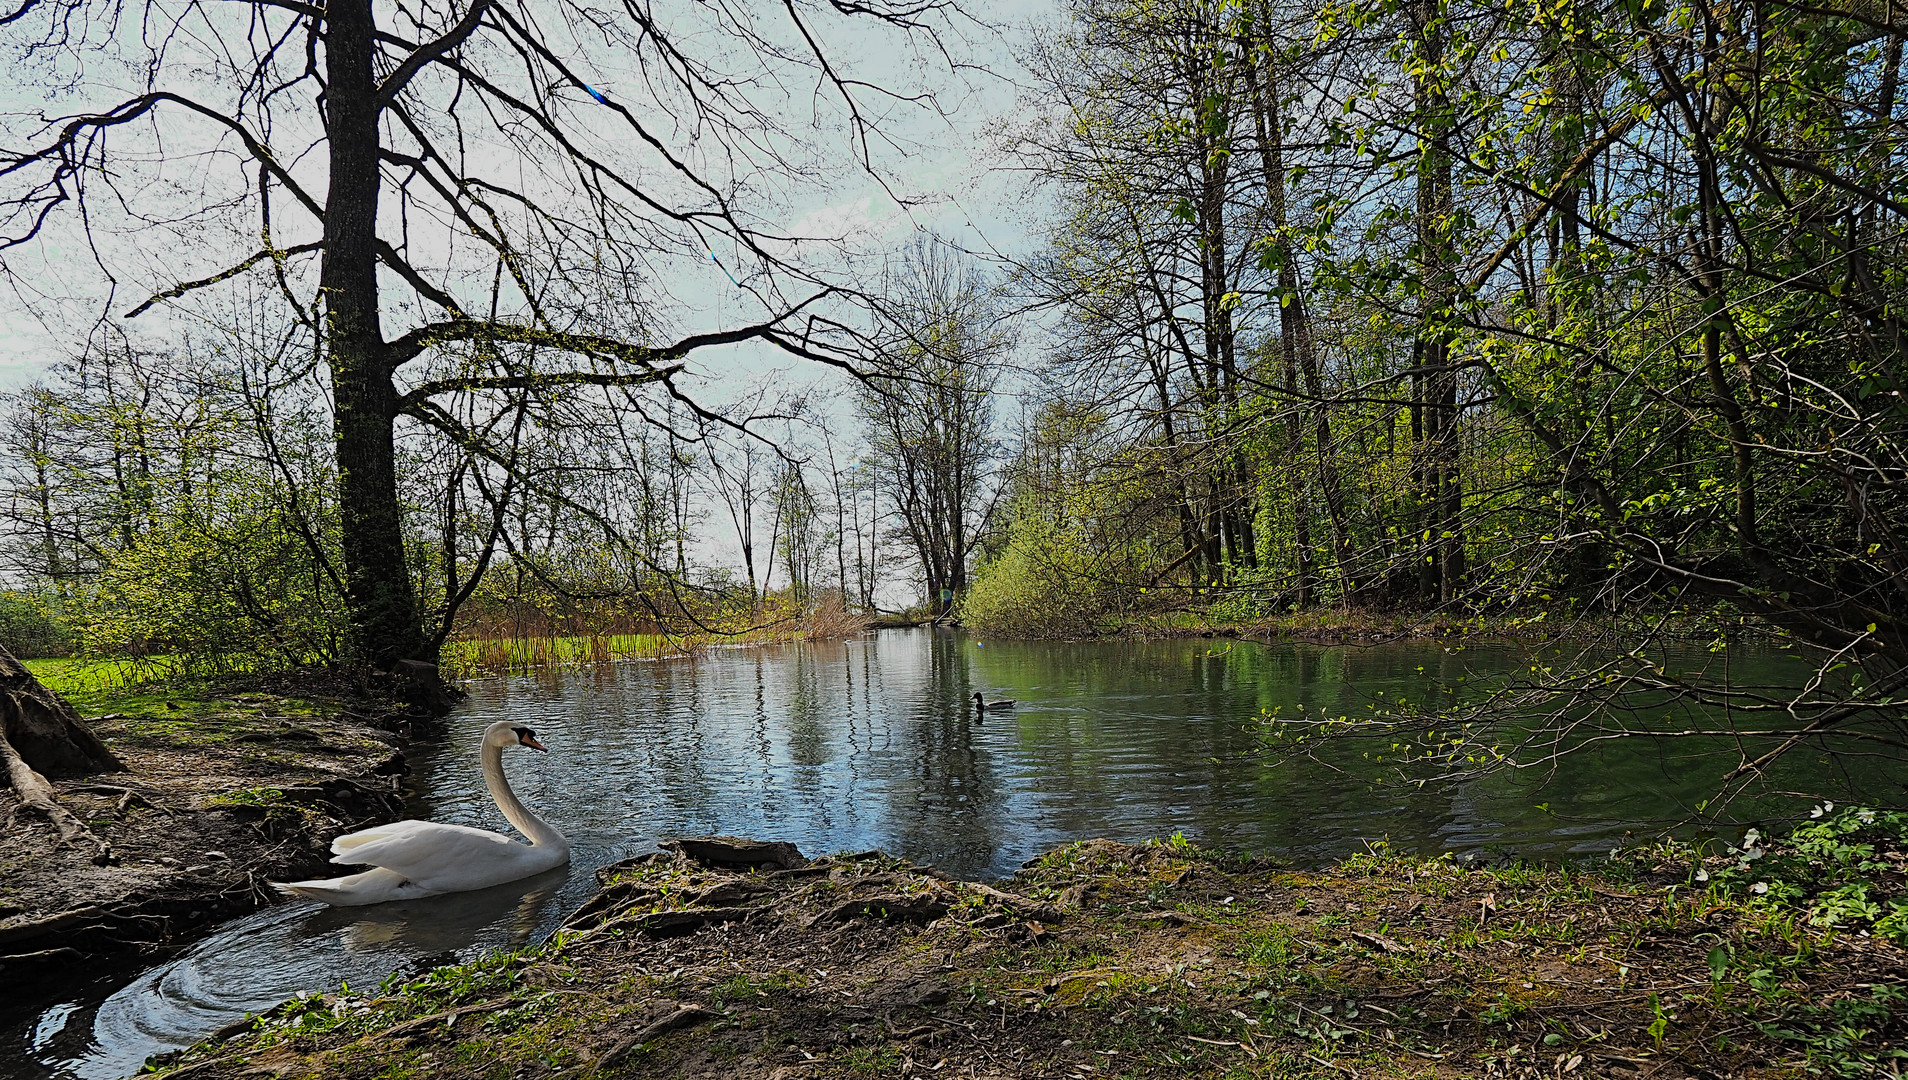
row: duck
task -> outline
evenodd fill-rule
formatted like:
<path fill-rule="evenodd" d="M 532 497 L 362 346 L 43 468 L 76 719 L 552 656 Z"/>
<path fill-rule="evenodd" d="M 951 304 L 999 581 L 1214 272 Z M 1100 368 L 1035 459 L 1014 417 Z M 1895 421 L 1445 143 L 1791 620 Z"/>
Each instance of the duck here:
<path fill-rule="evenodd" d="M 977 711 L 983 712 L 992 711 L 1002 711 L 1014 708 L 1018 702 L 1012 699 L 1003 699 L 991 701 L 986 701 L 982 692 L 976 692 L 973 696 Z"/>
<path fill-rule="evenodd" d="M 441 822 L 403 820 L 342 835 L 331 843 L 333 865 L 369 865 L 372 869 L 342 877 L 273 884 L 282 893 L 340 907 L 352 907 L 482 889 L 536 875 L 569 862 L 569 844 L 564 834 L 524 806 L 514 794 L 501 767 L 504 748 L 518 745 L 548 752 L 533 730 L 504 719 L 488 726 L 481 737 L 479 756 L 486 787 L 501 812 L 528 840 L 526 844 L 497 832 Z"/>

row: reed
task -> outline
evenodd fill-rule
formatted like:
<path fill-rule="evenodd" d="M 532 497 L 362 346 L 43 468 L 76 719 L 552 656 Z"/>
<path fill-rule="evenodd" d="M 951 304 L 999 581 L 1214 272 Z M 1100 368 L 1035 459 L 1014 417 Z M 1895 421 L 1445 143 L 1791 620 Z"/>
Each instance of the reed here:
<path fill-rule="evenodd" d="M 540 669 L 656 659 L 690 653 L 706 642 L 708 635 L 669 635 L 657 633 L 630 633 L 496 637 L 456 640 L 445 643 L 439 665 L 446 676 L 465 678 L 530 673 Z"/>
<path fill-rule="evenodd" d="M 440 667 L 446 676 L 463 678 L 528 673 L 543 669 L 683 656 L 712 644 L 778 644 L 801 640 L 839 639 L 867 630 L 867 617 L 848 612 L 839 593 L 830 589 L 805 606 L 784 597 L 770 597 L 756 608 L 702 613 L 687 630 L 665 626 L 656 620 L 617 613 L 585 612 L 558 616 L 535 610 L 493 610 L 472 614 L 463 619 L 441 652 Z"/>

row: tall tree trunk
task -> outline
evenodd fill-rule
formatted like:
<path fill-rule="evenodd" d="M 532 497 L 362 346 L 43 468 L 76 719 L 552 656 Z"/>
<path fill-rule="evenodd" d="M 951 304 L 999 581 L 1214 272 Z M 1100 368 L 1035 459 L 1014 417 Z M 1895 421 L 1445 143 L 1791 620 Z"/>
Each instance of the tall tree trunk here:
<path fill-rule="evenodd" d="M 1236 337 L 1230 298 L 1231 272 L 1228 265 L 1225 214 L 1230 158 L 1223 141 L 1217 146 L 1201 146 L 1202 160 L 1201 193 L 1202 299 L 1206 358 L 1217 409 L 1214 434 L 1224 448 L 1220 466 L 1213 477 L 1219 528 L 1225 545 L 1226 560 L 1231 566 L 1250 567 L 1256 564 L 1256 543 L 1252 526 L 1251 470 L 1240 448 L 1235 428 L 1239 421 L 1240 380 L 1236 356 Z"/>
<path fill-rule="evenodd" d="M 1419 390 L 1413 397 L 1422 409 L 1424 462 L 1422 496 L 1421 596 L 1447 603 L 1459 595 L 1465 575 L 1456 373 L 1451 354 L 1457 290 L 1451 139 L 1454 122 L 1451 102 L 1443 85 L 1444 19 L 1438 0 L 1413 0 L 1409 8 L 1417 40 L 1414 94 L 1420 145 L 1417 182 L 1417 225 L 1421 262 L 1420 326 L 1414 348 Z"/>
<path fill-rule="evenodd" d="M 392 367 L 380 325 L 376 233 L 380 187 L 378 108 L 373 62 L 375 32 L 371 0 L 335 0 L 326 7 L 327 118 L 330 159 L 320 283 L 326 314 L 326 353 L 331 371 L 346 599 L 351 623 L 351 649 L 355 660 L 385 669 L 424 652 L 423 633 L 405 555 L 395 472 L 394 428 L 397 406 Z"/>
<path fill-rule="evenodd" d="M 1330 415 L 1321 399 L 1322 382 L 1306 304 L 1298 284 L 1296 260 L 1289 241 L 1289 215 L 1283 156 L 1283 125 L 1278 72 L 1273 62 L 1276 51 L 1267 5 L 1260 4 L 1255 14 L 1255 34 L 1245 42 L 1245 75 L 1258 138 L 1273 258 L 1276 262 L 1281 345 L 1289 412 L 1287 439 L 1290 467 L 1300 471 L 1301 479 L 1295 485 L 1295 543 L 1298 582 L 1297 601 L 1302 607 L 1312 601 L 1314 573 L 1309 530 L 1309 488 L 1303 478 L 1302 412 L 1296 386 L 1296 372 L 1302 372 L 1309 407 L 1313 414 L 1317 479 L 1324 501 L 1340 588 L 1348 595 L 1357 589 L 1350 568 L 1349 548 L 1333 446 Z"/>

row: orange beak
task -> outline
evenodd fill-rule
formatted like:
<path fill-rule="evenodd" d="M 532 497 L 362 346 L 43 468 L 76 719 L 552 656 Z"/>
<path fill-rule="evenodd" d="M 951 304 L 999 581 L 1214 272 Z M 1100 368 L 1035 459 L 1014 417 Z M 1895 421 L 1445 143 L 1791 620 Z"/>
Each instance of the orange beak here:
<path fill-rule="evenodd" d="M 547 747 L 539 741 L 532 737 L 526 736 L 520 736 L 520 744 L 526 746 L 542 751 L 547 752 Z"/>

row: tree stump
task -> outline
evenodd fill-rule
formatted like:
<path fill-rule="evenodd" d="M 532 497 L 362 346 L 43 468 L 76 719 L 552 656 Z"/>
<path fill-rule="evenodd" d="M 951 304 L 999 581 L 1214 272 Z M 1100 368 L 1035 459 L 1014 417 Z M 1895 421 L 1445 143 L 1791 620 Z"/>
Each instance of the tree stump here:
<path fill-rule="evenodd" d="M 101 856 L 107 855 L 107 846 L 71 814 L 55 802 L 46 775 L 65 776 L 124 771 L 124 766 L 86 725 L 69 703 L 43 686 L 4 646 L 0 646 L 0 768 L 25 807 L 43 815 L 58 828 L 65 843 L 85 841 L 97 847 Z"/>

